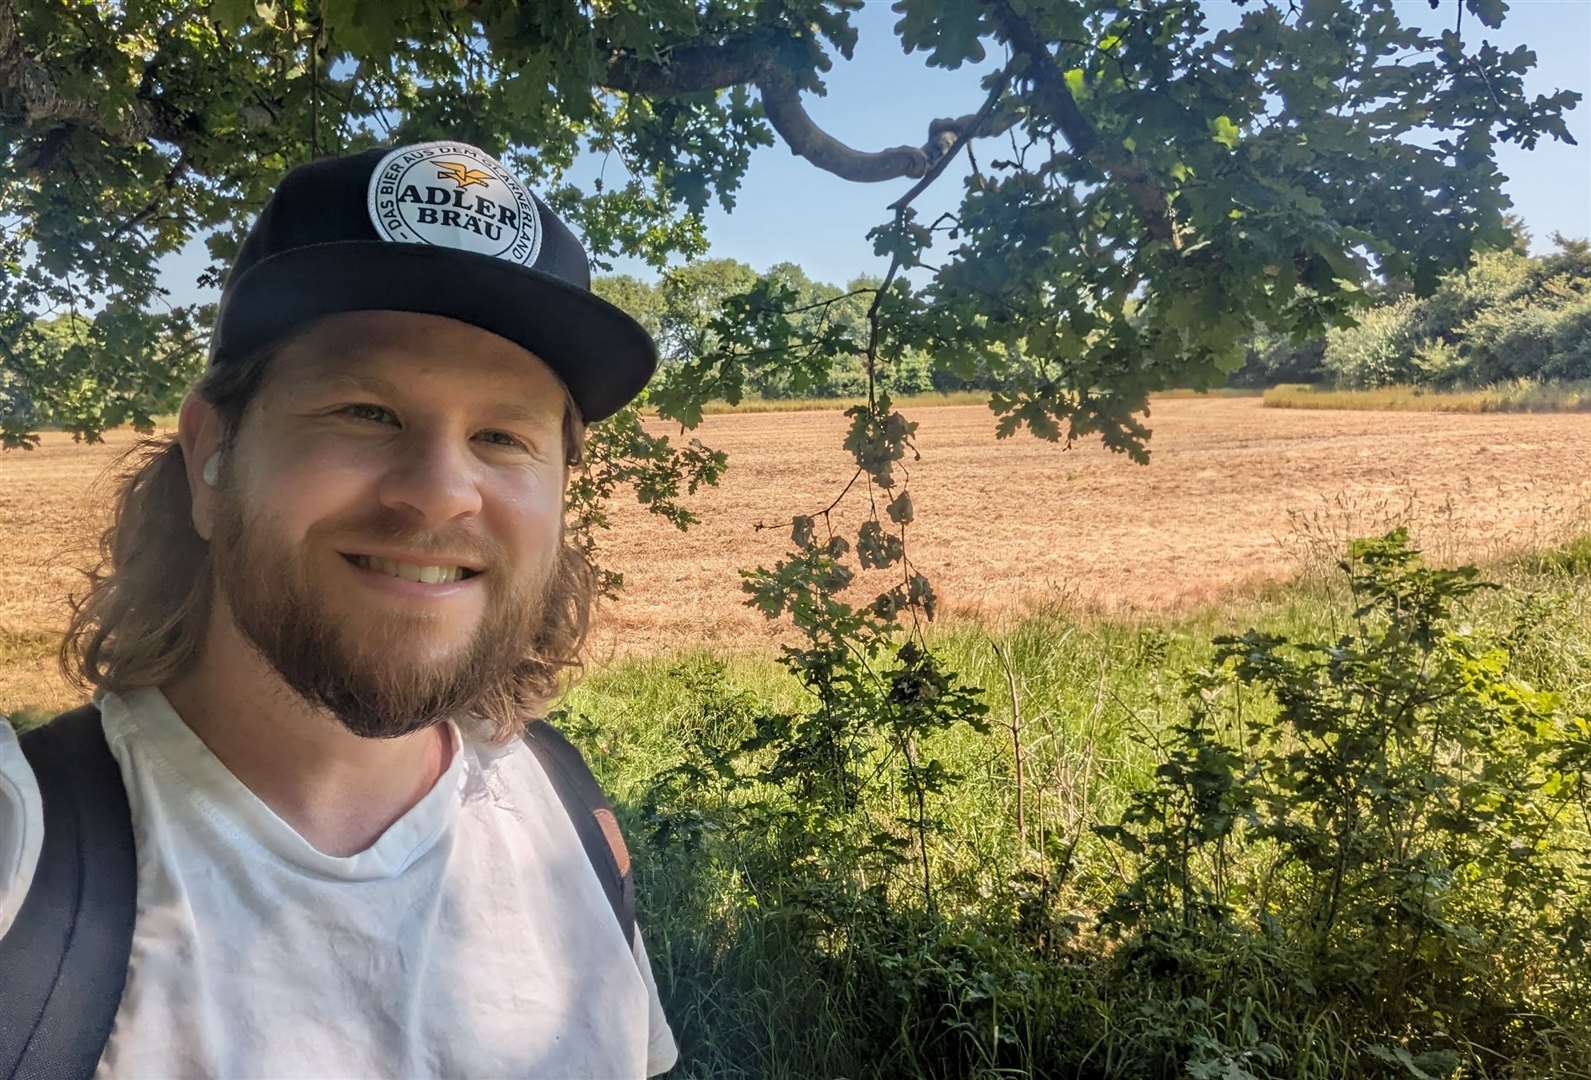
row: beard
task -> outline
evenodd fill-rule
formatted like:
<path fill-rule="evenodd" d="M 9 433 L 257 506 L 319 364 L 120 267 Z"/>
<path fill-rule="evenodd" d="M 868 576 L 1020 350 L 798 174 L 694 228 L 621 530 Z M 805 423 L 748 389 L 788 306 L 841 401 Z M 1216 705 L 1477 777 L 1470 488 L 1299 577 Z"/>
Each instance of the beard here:
<path fill-rule="evenodd" d="M 228 484 L 218 491 L 211 549 L 217 585 L 242 636 L 299 697 L 332 713 L 349 732 L 366 738 L 394 738 L 476 712 L 483 703 L 511 697 L 522 665 L 533 655 L 549 612 L 548 598 L 557 560 L 543 559 L 519 581 L 512 578 L 501 548 L 470 534 L 455 537 L 417 534 L 387 513 L 321 525 L 310 533 L 358 538 L 418 553 L 440 551 L 467 556 L 485 569 L 486 607 L 467 643 L 440 656 L 412 658 L 414 634 L 431 632 L 432 614 L 418 611 L 413 618 L 373 618 L 360 627 L 328 608 L 327 591 L 314 585 L 305 545 L 298 550 L 272 533 L 269 520 L 245 514 L 235 491 Z"/>

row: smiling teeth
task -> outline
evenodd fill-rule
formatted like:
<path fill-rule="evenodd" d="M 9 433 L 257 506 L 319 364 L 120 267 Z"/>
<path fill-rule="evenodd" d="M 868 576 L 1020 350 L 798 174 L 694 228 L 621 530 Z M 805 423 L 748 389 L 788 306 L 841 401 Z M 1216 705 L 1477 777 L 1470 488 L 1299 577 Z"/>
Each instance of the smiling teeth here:
<path fill-rule="evenodd" d="M 463 575 L 462 567 L 454 566 L 421 566 L 378 557 L 366 556 L 357 556 L 355 561 L 361 566 L 370 570 L 411 581 L 433 584 L 449 583 L 460 580 Z"/>

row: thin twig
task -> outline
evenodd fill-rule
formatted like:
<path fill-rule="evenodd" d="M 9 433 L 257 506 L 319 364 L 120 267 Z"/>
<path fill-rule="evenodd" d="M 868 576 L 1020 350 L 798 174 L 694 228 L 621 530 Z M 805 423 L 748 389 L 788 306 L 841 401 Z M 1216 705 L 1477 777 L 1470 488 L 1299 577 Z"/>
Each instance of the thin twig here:
<path fill-rule="evenodd" d="M 902 211 L 947 168 L 962 146 L 968 145 L 988 119 L 1006 90 L 1014 66 L 1014 62 L 1002 70 L 994 87 L 968 127 L 960 133 L 953 144 L 910 190 L 888 206 L 889 210 Z"/>

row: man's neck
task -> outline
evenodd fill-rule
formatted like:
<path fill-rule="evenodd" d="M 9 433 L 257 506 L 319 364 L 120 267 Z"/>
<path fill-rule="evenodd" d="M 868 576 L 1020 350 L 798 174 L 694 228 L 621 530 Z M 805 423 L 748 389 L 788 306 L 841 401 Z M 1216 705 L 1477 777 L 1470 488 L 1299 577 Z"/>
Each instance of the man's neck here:
<path fill-rule="evenodd" d="M 392 739 L 365 738 L 349 732 L 326 710 L 312 707 L 290 689 L 236 631 L 229 616 L 217 609 L 199 663 L 161 688 L 177 713 L 232 773 L 319 852 L 342 857 L 363 851 L 429 792 L 448 767 L 453 751 L 451 728 L 444 724 Z"/>

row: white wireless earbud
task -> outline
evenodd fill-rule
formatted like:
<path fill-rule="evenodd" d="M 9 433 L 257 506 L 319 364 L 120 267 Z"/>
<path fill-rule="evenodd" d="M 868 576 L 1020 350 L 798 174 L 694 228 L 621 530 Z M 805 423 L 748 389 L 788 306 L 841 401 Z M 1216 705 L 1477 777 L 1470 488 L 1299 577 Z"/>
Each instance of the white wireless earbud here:
<path fill-rule="evenodd" d="M 218 484 L 220 461 L 221 456 L 218 451 L 209 457 L 202 468 L 202 477 L 206 484 L 213 487 Z"/>

